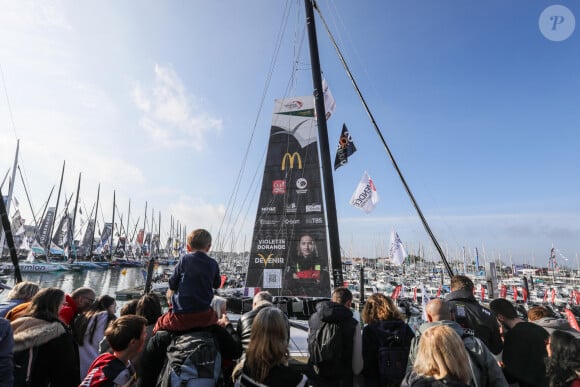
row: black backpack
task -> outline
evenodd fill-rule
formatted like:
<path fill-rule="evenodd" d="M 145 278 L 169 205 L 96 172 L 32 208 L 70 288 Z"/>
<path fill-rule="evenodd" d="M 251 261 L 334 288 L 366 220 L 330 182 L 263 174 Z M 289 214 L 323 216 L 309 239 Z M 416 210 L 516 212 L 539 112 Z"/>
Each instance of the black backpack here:
<path fill-rule="evenodd" d="M 34 362 L 37 354 L 38 349 L 35 347 L 30 347 L 32 348 L 22 350 L 14 353 L 13 361 L 14 367 L 14 387 L 23 387 L 31 385 L 31 373 L 34 366 Z"/>
<path fill-rule="evenodd" d="M 378 369 L 381 385 L 400 385 L 406 373 L 408 359 L 410 348 L 410 340 L 406 339 L 409 336 L 408 327 L 404 322 L 398 322 L 393 324 L 381 325 L 381 328 L 375 330 L 378 342 Z"/>
<path fill-rule="evenodd" d="M 221 355 L 216 341 L 211 332 L 205 331 L 194 331 L 174 336 L 167 348 L 166 362 L 160 375 L 157 382 L 157 387 L 192 387 L 196 386 L 205 387 L 211 387 L 218 386 L 220 382 L 221 370 Z"/>
<path fill-rule="evenodd" d="M 341 355 L 343 351 L 343 331 L 341 323 L 322 322 L 320 328 L 313 334 L 308 337 L 308 347 L 310 356 L 309 361 L 314 367 L 317 374 L 323 377 L 329 377 L 336 376 L 342 368 L 341 359 Z"/>

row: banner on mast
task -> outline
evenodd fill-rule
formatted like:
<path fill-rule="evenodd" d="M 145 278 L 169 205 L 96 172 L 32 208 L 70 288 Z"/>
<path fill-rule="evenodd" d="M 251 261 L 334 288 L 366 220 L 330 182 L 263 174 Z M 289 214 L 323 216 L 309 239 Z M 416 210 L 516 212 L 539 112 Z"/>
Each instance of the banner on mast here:
<path fill-rule="evenodd" d="M 246 288 L 266 290 L 276 296 L 297 296 L 330 297 L 330 267 L 322 191 L 321 173 L 318 152 L 318 130 L 316 121 L 313 96 L 276 99 L 274 110 L 258 209 L 255 223 L 246 282 Z"/>

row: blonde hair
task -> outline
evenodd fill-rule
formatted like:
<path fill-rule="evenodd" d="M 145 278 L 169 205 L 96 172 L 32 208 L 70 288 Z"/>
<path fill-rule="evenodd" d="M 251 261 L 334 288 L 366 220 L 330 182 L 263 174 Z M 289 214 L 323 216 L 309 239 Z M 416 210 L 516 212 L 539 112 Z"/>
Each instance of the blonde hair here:
<path fill-rule="evenodd" d="M 450 327 L 443 325 L 439 325 L 427 329 L 421 336 L 417 356 L 413 368 L 416 373 L 440 379 L 447 377 L 469 384 L 471 377 L 468 360 L 469 356 L 465 348 L 461 337 Z"/>
<path fill-rule="evenodd" d="M 366 324 L 374 321 L 395 320 L 403 320 L 402 316 L 398 309 L 398 308 L 394 301 L 390 298 L 381 293 L 374 293 L 366 301 L 361 317 Z"/>
<path fill-rule="evenodd" d="M 238 364 L 233 372 L 234 378 L 238 376 L 244 367 L 247 369 L 249 377 L 260 383 L 264 382 L 270 371 L 274 367 L 278 365 L 287 365 L 288 357 L 288 322 L 286 317 L 281 310 L 274 307 L 267 307 L 259 311 L 254 319 L 252 325 L 250 341 L 246 353 L 246 359 Z"/>
<path fill-rule="evenodd" d="M 39 285 L 32 282 L 27 281 L 23 281 L 18 283 L 11 289 L 7 295 L 6 300 L 15 300 L 17 299 L 26 301 L 30 301 L 39 290 Z"/>

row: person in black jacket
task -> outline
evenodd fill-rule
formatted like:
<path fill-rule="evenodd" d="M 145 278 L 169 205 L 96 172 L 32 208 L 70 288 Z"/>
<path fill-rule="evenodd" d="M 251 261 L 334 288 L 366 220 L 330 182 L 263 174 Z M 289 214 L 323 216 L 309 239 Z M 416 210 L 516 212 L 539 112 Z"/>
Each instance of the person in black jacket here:
<path fill-rule="evenodd" d="M 494 314 L 488 309 L 479 304 L 473 295 L 474 289 L 474 283 L 470 278 L 462 275 L 456 275 L 451 278 L 451 292 L 444 299 L 452 306 L 455 317 L 455 321 L 461 325 L 466 333 L 473 335 L 483 341 L 484 343 L 494 355 L 498 355 L 503 350 L 503 344 L 499 329 L 499 325 Z"/>
<path fill-rule="evenodd" d="M 333 289 L 332 301 L 319 302 L 316 306 L 317 311 L 309 318 L 309 333 L 308 337 L 309 349 L 311 348 L 311 343 L 317 340 L 318 333 L 324 323 L 339 324 L 341 327 L 342 338 L 341 342 L 344 347 L 335 355 L 340 357 L 339 361 L 340 369 L 327 369 L 324 364 L 317 365 L 313 364 L 318 377 L 318 386 L 325 386 L 349 387 L 353 386 L 353 377 L 362 371 L 362 341 L 361 328 L 359 322 L 353 318 L 353 314 L 350 308 L 352 303 L 352 294 L 348 288 L 342 287 Z"/>
<path fill-rule="evenodd" d="M 29 384 L 21 384 L 20 379 L 15 381 L 15 387 L 26 385 L 37 387 L 49 386 L 70 387 L 75 387 L 79 385 L 80 377 L 78 351 L 71 333 L 59 318 L 59 312 L 65 303 L 65 294 L 62 290 L 55 288 L 46 288 L 41 290 L 33 297 L 30 308 L 26 315 L 15 320 L 11 324 L 14 335 L 14 353 L 15 365 L 24 371 L 23 379 L 29 378 Z M 34 349 L 33 362 L 30 375 L 26 375 L 26 368 L 21 368 L 17 361 L 24 353 L 29 353 L 30 348 Z M 19 371 L 15 375 L 20 375 Z"/>
<path fill-rule="evenodd" d="M 273 306 L 272 303 L 272 295 L 267 291 L 261 291 L 254 296 L 253 301 L 252 310 L 248 312 L 243 314 L 238 321 L 237 326 L 237 333 L 241 341 L 242 346 L 244 351 L 246 351 L 249 345 L 252 328 L 253 321 L 258 312 L 264 308 Z"/>
<path fill-rule="evenodd" d="M 175 335 L 181 334 L 186 332 L 180 332 L 158 331 L 154 336 L 150 338 L 142 355 L 141 362 L 141 375 L 138 375 L 137 387 L 153 387 L 157 385 L 157 381 L 166 361 L 167 348 Z M 211 332 L 218 344 L 219 350 L 223 358 L 236 359 L 240 357 L 242 353 L 242 348 L 238 338 L 233 329 L 231 324 L 224 328 L 216 324 L 207 327 L 193 328 L 187 332 L 202 331 L 206 331 Z"/>

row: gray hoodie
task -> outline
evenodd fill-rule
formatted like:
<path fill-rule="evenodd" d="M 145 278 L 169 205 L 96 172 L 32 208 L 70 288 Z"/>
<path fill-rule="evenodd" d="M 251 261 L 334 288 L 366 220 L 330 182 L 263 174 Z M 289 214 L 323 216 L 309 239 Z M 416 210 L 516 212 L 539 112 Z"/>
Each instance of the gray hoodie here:
<path fill-rule="evenodd" d="M 502 371 L 493 355 L 481 340 L 473 336 L 465 335 L 462 327 L 454 321 L 446 320 L 424 323 L 419 327 L 418 334 L 411 343 L 409 358 L 407 369 L 407 374 L 411 371 L 418 351 L 420 336 L 429 328 L 440 325 L 445 325 L 455 330 L 462 339 L 469 356 L 469 363 L 473 381 L 472 385 L 476 387 L 507 387 L 509 386 L 504 376 Z"/>
<path fill-rule="evenodd" d="M 575 338 L 580 338 L 580 332 L 572 328 L 569 323 L 568 320 L 559 318 L 549 317 L 545 317 L 538 320 L 532 321 L 533 323 L 542 327 L 551 335 L 555 330 L 567 331 L 565 332 L 572 334 Z"/>

